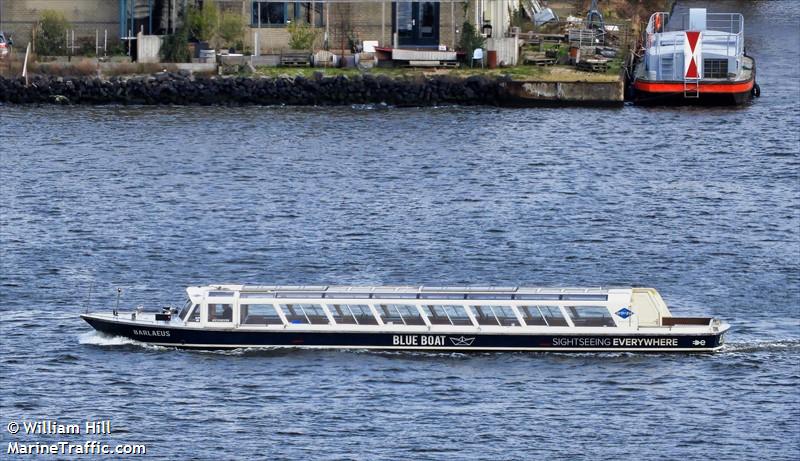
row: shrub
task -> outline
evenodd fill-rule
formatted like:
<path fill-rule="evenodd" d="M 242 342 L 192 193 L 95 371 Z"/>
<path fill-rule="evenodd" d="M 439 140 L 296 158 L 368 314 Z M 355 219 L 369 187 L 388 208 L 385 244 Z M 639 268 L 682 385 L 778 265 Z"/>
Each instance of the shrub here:
<path fill-rule="evenodd" d="M 191 54 L 188 45 L 188 29 L 184 24 L 172 34 L 166 35 L 161 46 L 160 53 L 163 62 L 191 62 Z"/>
<path fill-rule="evenodd" d="M 76 41 L 79 48 L 77 52 L 78 55 L 89 57 L 95 57 L 96 53 L 95 43 L 94 38 L 82 38 L 77 40 Z"/>
<path fill-rule="evenodd" d="M 122 56 L 127 55 L 127 45 L 122 41 L 112 41 L 108 43 L 107 54 L 110 56 Z"/>
<path fill-rule="evenodd" d="M 130 63 L 125 62 L 121 63 L 116 63 L 105 68 L 103 73 L 108 76 L 113 76 L 135 74 L 138 67 L 136 63 Z"/>
<path fill-rule="evenodd" d="M 198 40 L 210 42 L 216 37 L 219 26 L 219 13 L 217 8 L 212 0 L 206 0 L 200 9 L 193 7 L 189 8 L 187 15 L 187 20 L 189 27 L 189 31 L 193 37 Z"/>
<path fill-rule="evenodd" d="M 116 63 L 105 68 L 103 73 L 108 76 L 121 76 L 153 74 L 161 71 L 174 72 L 178 70 L 176 66 L 170 64 L 158 63 Z"/>
<path fill-rule="evenodd" d="M 233 46 L 239 48 L 239 44 L 243 41 L 244 29 L 244 17 L 240 14 L 227 12 L 222 15 L 219 25 L 219 35 L 225 47 L 229 47 Z"/>
<path fill-rule="evenodd" d="M 65 53 L 66 49 L 66 33 L 70 26 L 62 13 L 52 10 L 44 10 L 38 23 L 35 37 L 36 53 L 43 55 L 61 55 Z"/>
<path fill-rule="evenodd" d="M 304 50 L 311 50 L 318 35 L 318 31 L 307 23 L 299 21 L 288 24 L 287 30 L 290 35 L 289 46 L 291 49 Z"/>
<path fill-rule="evenodd" d="M 62 74 L 61 70 L 63 66 L 58 63 L 29 63 L 28 72 L 35 74 L 41 74 L 58 76 Z"/>
<path fill-rule="evenodd" d="M 486 40 L 470 22 L 466 21 L 463 23 L 461 36 L 459 42 L 459 49 L 465 52 L 467 61 L 470 62 L 475 49 L 483 47 Z"/>
<path fill-rule="evenodd" d="M 83 76 L 91 76 L 97 74 L 97 64 L 93 61 L 89 59 L 82 59 L 82 60 L 74 64 L 70 70 L 72 75 Z"/>

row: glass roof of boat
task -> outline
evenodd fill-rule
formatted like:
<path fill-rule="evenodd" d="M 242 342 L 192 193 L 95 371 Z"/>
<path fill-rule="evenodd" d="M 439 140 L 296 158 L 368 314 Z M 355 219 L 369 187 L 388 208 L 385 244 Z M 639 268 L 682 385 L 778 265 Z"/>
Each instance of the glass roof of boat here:
<path fill-rule="evenodd" d="M 221 292 L 262 293 L 268 296 L 275 296 L 295 294 L 302 296 L 313 296 L 326 297 L 336 295 L 360 294 L 381 295 L 412 295 L 459 294 L 468 295 L 472 294 L 523 295 L 527 294 L 546 295 L 578 295 L 582 294 L 591 295 L 607 295 L 610 289 L 599 287 L 582 288 L 574 287 L 525 287 L 503 286 L 344 286 L 310 285 L 215 285 L 204 287 L 205 291 L 217 294 Z"/>

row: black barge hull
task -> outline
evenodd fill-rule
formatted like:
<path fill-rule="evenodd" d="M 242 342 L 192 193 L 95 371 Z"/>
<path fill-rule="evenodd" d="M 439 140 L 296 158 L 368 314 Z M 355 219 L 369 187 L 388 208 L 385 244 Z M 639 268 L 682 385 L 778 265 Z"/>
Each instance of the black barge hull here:
<path fill-rule="evenodd" d="M 753 99 L 753 90 L 737 93 L 701 93 L 697 98 L 687 98 L 683 92 L 676 92 L 672 93 L 664 92 L 651 92 L 640 90 L 635 90 L 634 99 L 634 104 L 642 106 L 735 106 L 744 105 Z"/>
<path fill-rule="evenodd" d="M 140 342 L 162 346 L 192 349 L 274 348 L 278 347 L 332 349 L 400 350 L 454 352 L 527 351 L 581 352 L 604 351 L 659 352 L 713 352 L 723 346 L 723 333 L 703 335 L 679 333 L 663 335 L 627 334 L 605 335 L 573 333 L 569 334 L 511 334 L 372 332 L 319 332 L 280 330 L 257 331 L 196 329 L 168 325 L 144 324 L 118 320 L 110 321 L 87 315 L 82 315 L 83 319 L 99 332 L 110 335 L 126 337 Z"/>

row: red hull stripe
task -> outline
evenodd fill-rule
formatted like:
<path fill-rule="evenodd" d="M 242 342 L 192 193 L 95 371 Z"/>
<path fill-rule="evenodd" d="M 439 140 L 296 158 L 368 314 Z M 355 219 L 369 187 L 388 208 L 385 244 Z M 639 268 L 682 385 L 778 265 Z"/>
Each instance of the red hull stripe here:
<path fill-rule="evenodd" d="M 751 91 L 753 87 L 753 79 L 738 83 L 699 83 L 699 89 L 700 93 L 729 93 L 733 94 Z M 633 84 L 636 90 L 652 93 L 680 93 L 684 92 L 684 84 L 671 82 L 655 83 L 638 80 Z"/>

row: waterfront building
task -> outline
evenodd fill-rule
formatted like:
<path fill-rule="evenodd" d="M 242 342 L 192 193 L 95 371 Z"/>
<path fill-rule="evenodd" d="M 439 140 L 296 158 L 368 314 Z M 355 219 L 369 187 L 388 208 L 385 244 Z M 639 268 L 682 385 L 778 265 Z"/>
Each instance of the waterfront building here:
<path fill-rule="evenodd" d="M 290 36 L 286 26 L 295 21 L 304 21 L 319 29 L 319 48 L 326 44 L 332 50 L 347 48 L 349 40 L 377 42 L 382 46 L 401 48 L 456 48 L 465 19 L 474 25 L 479 31 L 494 38 L 507 36 L 510 24 L 509 13 L 518 7 L 518 2 L 507 0 L 450 0 L 397 2 L 376 0 L 288 2 L 279 2 L 264 0 L 215 0 L 215 4 L 223 11 L 235 12 L 241 15 L 245 28 L 243 44 L 246 49 L 263 51 L 288 49 Z M 94 38 L 97 30 L 102 37 L 107 30 L 109 39 L 131 37 L 141 32 L 147 35 L 162 35 L 170 32 L 179 25 L 181 14 L 187 7 L 201 5 L 203 0 L 0 0 L 0 28 L 13 37 L 17 46 L 25 46 L 30 39 L 32 30 L 45 9 L 60 11 L 74 28 L 77 36 Z"/>

